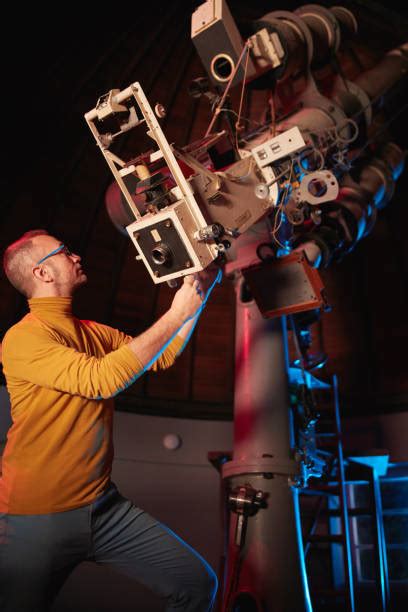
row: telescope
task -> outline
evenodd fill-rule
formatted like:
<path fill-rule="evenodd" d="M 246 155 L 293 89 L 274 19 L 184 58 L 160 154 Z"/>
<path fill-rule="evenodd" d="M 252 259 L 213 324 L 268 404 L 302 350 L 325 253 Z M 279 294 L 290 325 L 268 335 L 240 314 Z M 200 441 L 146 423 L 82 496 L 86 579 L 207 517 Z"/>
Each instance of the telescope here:
<path fill-rule="evenodd" d="M 192 14 L 192 40 L 209 75 L 193 80 L 189 93 L 195 97 L 206 96 L 212 105 L 212 117 L 206 133 L 202 138 L 185 146 L 169 143 L 160 125 L 167 112 L 160 103 L 151 106 L 140 83 L 135 81 L 123 90 L 113 89 L 99 98 L 94 109 L 85 114 L 85 118 L 115 179 L 106 197 L 107 210 L 115 226 L 128 235 L 154 283 L 173 282 L 180 277 L 203 270 L 213 262 L 235 269 L 233 264 L 250 228 L 261 222 L 269 228 L 259 245 L 268 244 L 268 259 L 301 251 L 312 268 L 326 267 L 349 252 L 373 227 L 377 213 L 391 198 L 396 181 L 404 166 L 404 152 L 395 144 L 384 140 L 374 141 L 367 153 L 367 137 L 378 101 L 406 74 L 408 63 L 405 45 L 393 50 L 372 70 L 351 82 L 335 73 L 318 82 L 312 68 L 320 66 L 338 50 L 341 40 L 355 33 L 356 25 L 353 14 L 342 6 L 329 9 L 316 5 L 307 5 L 293 12 L 274 10 L 253 25 L 254 34 L 243 40 L 224 0 L 208 0 Z M 245 129 L 239 120 L 223 129 L 214 130 L 215 121 L 228 117 L 227 94 L 232 87 L 246 87 L 267 77 L 273 92 L 270 99 L 272 105 L 256 129 Z M 131 145 L 126 147 L 127 155 L 122 154 L 124 137 L 131 131 Z M 140 147 L 147 142 L 147 151 Z"/>
<path fill-rule="evenodd" d="M 222 476 L 228 532 L 222 610 L 228 612 L 247 606 L 247 610 L 312 610 L 301 534 L 299 496 L 315 480 L 330 475 L 337 483 L 336 501 L 342 533 L 334 536 L 343 545 L 345 608 L 355 610 L 337 380 L 322 382 L 309 372 L 325 364 L 325 355 L 311 356 L 309 327 L 329 308 L 319 270 L 341 260 L 373 229 L 378 213 L 390 202 L 405 164 L 405 152 L 389 138 L 376 119 L 385 99 L 401 87 L 408 72 L 408 43 L 391 50 L 372 67 L 347 79 L 338 60 L 340 47 L 357 33 L 358 22 L 349 8 L 303 5 L 294 11 L 274 10 L 240 31 L 224 0 L 206 0 L 191 16 L 191 37 L 205 71 L 191 82 L 188 94 L 209 104 L 209 126 L 200 139 L 183 146 L 168 141 L 159 123 L 167 114 L 161 103 L 151 105 L 138 80 L 122 90 L 115 89 L 103 94 L 85 118 L 115 179 L 106 195 L 107 212 L 117 229 L 129 237 L 153 282 L 174 284 L 184 275 L 200 272 L 212 264 L 221 265 L 236 287 L 235 347 L 234 444 L 233 454 L 213 453 L 211 460 Z M 317 442 L 320 412 L 313 393 L 330 388 L 334 409 L 336 452 L 324 454 Z M 265 103 L 255 122 L 244 116 L 244 100 L 249 91 L 266 90 Z M 288 329 L 291 333 L 298 360 L 288 364 Z M 239 90 L 238 103 L 231 103 L 232 89 Z M 382 599 L 386 610 L 387 589 L 381 585 Z"/>

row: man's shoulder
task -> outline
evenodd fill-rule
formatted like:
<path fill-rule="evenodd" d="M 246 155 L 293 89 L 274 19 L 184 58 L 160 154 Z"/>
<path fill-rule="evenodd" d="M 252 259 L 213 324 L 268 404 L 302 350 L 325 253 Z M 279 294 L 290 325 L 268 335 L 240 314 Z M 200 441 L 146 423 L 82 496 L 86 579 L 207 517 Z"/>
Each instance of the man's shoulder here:
<path fill-rule="evenodd" d="M 17 332 L 17 333 L 21 330 L 27 329 L 29 327 L 34 327 L 38 326 L 39 322 L 31 313 L 28 313 L 24 316 L 17 322 L 8 329 L 4 337 L 6 338 L 7 336 L 12 335 Z"/>
<path fill-rule="evenodd" d="M 42 323 L 35 316 L 28 312 L 25 316 L 9 328 L 5 334 L 3 340 L 3 344 L 10 344 L 14 340 L 24 334 L 28 334 L 31 332 L 35 333 L 37 330 L 41 330 L 43 327 Z"/>

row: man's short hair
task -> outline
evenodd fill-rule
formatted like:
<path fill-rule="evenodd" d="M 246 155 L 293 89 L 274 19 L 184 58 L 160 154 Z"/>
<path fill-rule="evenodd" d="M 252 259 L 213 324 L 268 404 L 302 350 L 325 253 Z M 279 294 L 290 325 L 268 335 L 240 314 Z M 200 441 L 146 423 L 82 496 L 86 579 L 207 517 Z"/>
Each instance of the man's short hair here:
<path fill-rule="evenodd" d="M 36 229 L 25 233 L 16 241 L 7 247 L 3 255 L 3 268 L 6 275 L 11 284 L 21 293 L 29 298 L 33 287 L 33 279 L 31 273 L 33 265 L 33 259 L 32 254 L 34 245 L 32 240 L 35 236 L 44 235 L 50 235 L 45 229 Z"/>

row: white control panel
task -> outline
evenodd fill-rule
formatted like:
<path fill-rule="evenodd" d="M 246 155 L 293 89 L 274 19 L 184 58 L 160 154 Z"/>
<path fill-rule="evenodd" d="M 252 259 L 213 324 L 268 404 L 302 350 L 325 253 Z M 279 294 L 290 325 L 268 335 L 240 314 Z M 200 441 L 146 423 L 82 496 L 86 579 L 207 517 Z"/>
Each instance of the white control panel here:
<path fill-rule="evenodd" d="M 268 140 L 252 149 L 251 151 L 259 167 L 262 168 L 273 163 L 282 158 L 289 155 L 294 152 L 305 147 L 306 145 L 298 127 L 294 127 Z"/>

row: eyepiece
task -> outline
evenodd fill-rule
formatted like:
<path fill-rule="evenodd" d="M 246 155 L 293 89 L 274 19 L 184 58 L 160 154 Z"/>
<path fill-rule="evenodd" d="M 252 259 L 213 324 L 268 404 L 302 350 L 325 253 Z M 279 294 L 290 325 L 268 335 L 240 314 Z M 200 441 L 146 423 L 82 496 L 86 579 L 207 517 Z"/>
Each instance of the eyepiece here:
<path fill-rule="evenodd" d="M 220 53 L 214 57 L 211 63 L 211 73 L 215 79 L 221 82 L 225 82 L 229 80 L 234 69 L 235 65 L 233 59 L 228 55 L 224 53 Z"/>

